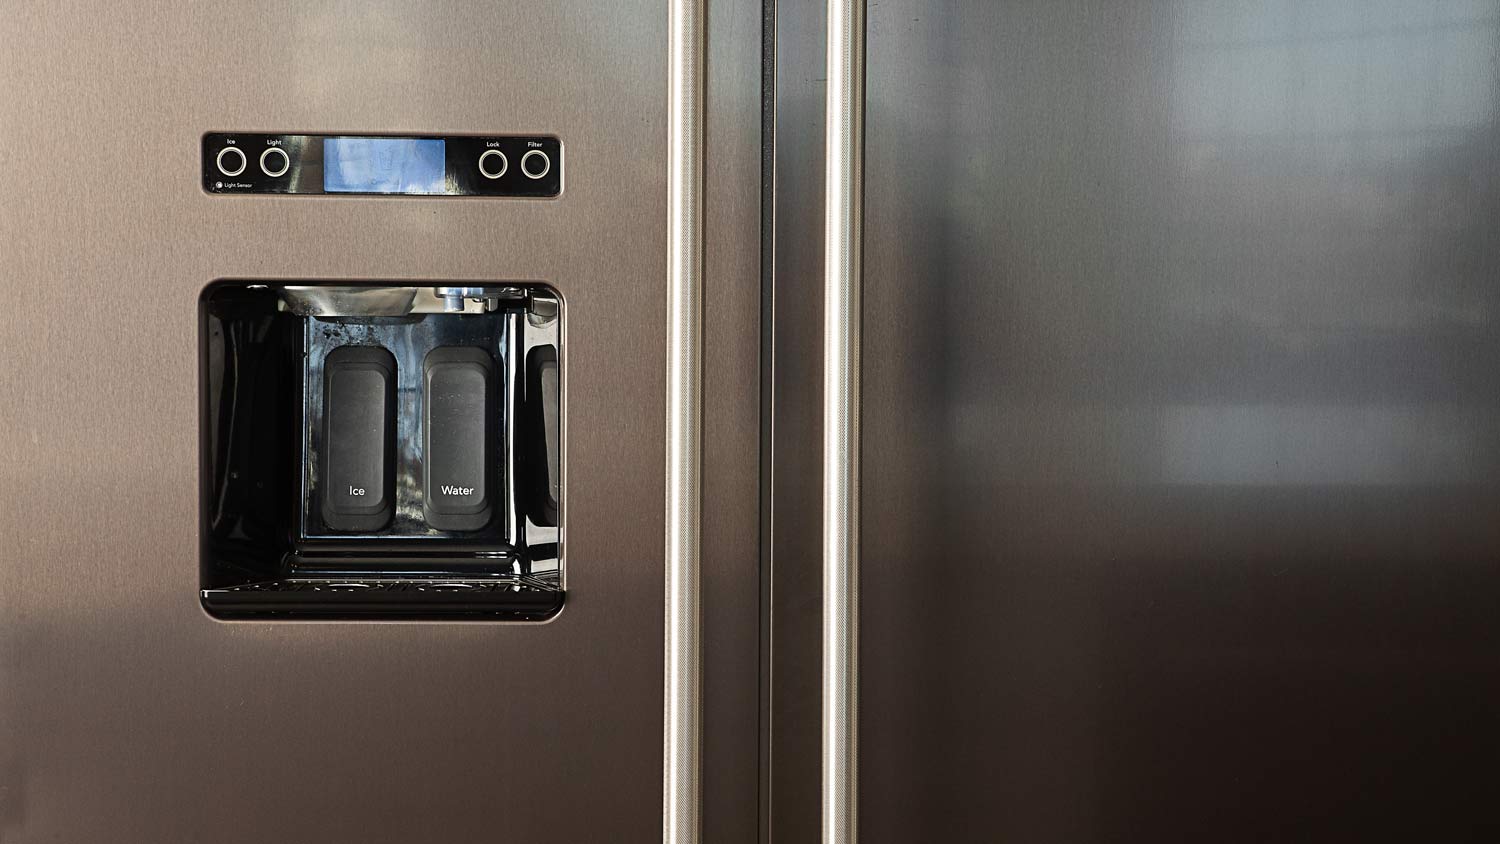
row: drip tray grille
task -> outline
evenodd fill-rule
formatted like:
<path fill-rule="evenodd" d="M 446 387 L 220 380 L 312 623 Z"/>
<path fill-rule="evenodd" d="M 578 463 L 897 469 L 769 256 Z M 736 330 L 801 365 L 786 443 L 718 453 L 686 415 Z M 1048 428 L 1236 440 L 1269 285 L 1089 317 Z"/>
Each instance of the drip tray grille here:
<path fill-rule="evenodd" d="M 222 588 L 202 590 L 203 602 L 219 615 L 241 617 L 295 616 L 302 617 L 480 618 L 526 620 L 544 619 L 555 614 L 563 604 L 564 591 L 550 579 L 526 576 L 474 578 L 418 578 L 298 577 L 263 581 Z"/>

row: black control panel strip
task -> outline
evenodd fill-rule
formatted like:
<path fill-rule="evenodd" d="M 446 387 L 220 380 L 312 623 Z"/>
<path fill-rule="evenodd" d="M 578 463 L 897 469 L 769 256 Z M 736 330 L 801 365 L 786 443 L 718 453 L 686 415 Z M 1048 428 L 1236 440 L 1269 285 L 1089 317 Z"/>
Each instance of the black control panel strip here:
<path fill-rule="evenodd" d="M 541 198 L 558 196 L 562 189 L 563 160 L 561 140 L 551 136 L 425 135 L 421 136 L 288 134 L 216 132 L 202 136 L 202 174 L 204 190 L 212 194 L 273 194 L 290 195 L 471 196 Z"/>

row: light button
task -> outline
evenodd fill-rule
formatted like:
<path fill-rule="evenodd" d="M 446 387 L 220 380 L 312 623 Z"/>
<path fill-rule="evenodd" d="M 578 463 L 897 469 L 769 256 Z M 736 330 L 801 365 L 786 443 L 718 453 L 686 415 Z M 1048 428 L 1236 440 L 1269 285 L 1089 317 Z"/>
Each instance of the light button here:
<path fill-rule="evenodd" d="M 272 177 L 280 177 L 286 173 L 290 165 L 290 159 L 285 150 L 279 147 L 269 147 L 260 155 L 260 166 L 265 175 Z"/>

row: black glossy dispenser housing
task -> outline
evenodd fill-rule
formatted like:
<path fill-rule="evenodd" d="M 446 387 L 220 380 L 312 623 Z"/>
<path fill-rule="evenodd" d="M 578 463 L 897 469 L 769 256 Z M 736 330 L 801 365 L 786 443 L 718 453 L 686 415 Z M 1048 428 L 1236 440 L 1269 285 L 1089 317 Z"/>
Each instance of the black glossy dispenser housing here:
<path fill-rule="evenodd" d="M 547 619 L 560 611 L 564 598 L 562 555 L 562 309 L 559 297 L 545 285 L 501 284 L 482 286 L 333 285 L 223 281 L 210 285 L 201 296 L 201 522 L 200 597 L 207 611 L 218 617 Z"/>

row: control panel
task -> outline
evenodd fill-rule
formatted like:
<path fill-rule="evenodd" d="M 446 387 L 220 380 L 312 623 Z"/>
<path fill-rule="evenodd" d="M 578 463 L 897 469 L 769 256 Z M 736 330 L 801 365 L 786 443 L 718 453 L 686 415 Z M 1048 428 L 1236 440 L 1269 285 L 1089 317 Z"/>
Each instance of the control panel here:
<path fill-rule="evenodd" d="M 537 198 L 556 197 L 562 192 L 562 141 L 552 136 L 428 136 L 208 133 L 202 139 L 202 173 L 204 190 L 213 194 L 349 195 L 411 196 L 476 196 Z"/>

